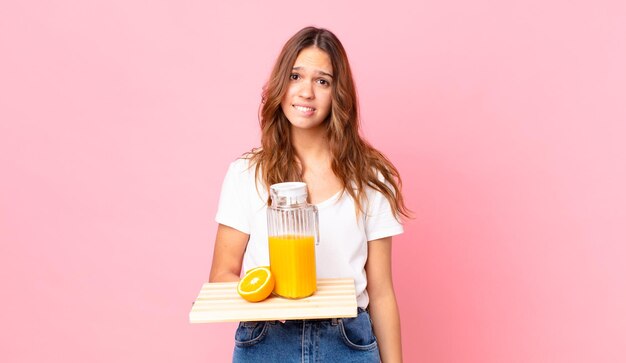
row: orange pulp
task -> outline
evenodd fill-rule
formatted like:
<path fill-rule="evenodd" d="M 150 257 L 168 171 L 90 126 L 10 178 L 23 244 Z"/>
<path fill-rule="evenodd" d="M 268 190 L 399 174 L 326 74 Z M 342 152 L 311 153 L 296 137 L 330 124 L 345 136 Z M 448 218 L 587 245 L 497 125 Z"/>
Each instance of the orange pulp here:
<path fill-rule="evenodd" d="M 239 295 L 246 300 L 252 302 L 256 302 L 261 301 L 268 297 L 272 293 L 275 283 L 273 275 L 268 267 L 263 266 L 249 270 L 239 282 L 237 288 Z"/>

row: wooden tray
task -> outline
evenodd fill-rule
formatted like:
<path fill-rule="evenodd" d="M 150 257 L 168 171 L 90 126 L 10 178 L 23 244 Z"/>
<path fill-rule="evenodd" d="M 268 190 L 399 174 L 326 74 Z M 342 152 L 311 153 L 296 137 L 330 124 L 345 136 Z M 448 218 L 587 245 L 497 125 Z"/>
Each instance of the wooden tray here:
<path fill-rule="evenodd" d="M 294 300 L 278 297 L 273 295 L 263 301 L 255 303 L 248 302 L 237 294 L 237 282 L 213 283 L 204 283 L 198 296 L 193 305 L 189 315 L 190 323 L 232 322 L 237 321 L 284 320 L 353 317 L 357 316 L 357 307 L 354 280 L 350 279 L 319 279 L 317 283 L 317 291 L 310 297 Z"/>

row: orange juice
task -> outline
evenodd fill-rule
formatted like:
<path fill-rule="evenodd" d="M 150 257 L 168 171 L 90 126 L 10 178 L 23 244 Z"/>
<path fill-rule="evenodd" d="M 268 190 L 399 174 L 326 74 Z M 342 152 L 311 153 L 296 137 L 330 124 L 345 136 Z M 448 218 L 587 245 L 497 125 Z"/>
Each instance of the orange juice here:
<path fill-rule="evenodd" d="M 283 297 L 296 299 L 306 297 L 312 295 L 316 289 L 315 241 L 313 236 L 304 236 L 285 235 L 281 236 L 269 236 L 270 269 L 275 278 L 275 282 L 274 293 Z"/>

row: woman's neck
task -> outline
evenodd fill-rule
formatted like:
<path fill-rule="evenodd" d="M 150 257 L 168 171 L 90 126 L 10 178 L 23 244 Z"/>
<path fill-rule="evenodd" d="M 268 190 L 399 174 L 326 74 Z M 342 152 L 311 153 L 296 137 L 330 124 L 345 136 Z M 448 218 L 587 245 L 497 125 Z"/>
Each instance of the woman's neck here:
<path fill-rule="evenodd" d="M 334 173 L 332 169 L 332 158 L 329 141 L 324 126 L 313 129 L 293 129 L 291 135 L 292 144 L 295 150 L 297 161 L 300 165 L 302 174 L 302 179 L 307 185 L 310 203 L 317 204 L 329 199 L 343 189 L 343 183 Z"/>
<path fill-rule="evenodd" d="M 298 157 L 305 167 L 312 163 L 316 164 L 330 162 L 330 149 L 329 142 L 326 136 L 326 130 L 322 126 L 314 129 L 304 129 L 291 128 L 291 141 Z"/>

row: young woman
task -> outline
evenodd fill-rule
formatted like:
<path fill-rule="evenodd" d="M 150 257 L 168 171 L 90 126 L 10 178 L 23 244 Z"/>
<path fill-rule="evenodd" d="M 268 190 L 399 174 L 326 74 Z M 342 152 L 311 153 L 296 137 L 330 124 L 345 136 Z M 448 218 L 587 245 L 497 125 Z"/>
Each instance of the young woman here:
<path fill-rule="evenodd" d="M 326 29 L 307 27 L 295 34 L 283 47 L 264 90 L 260 112 L 261 146 L 231 163 L 223 184 L 216 220 L 219 224 L 215 243 L 210 282 L 238 281 L 242 270 L 269 265 L 266 211 L 270 184 L 288 181 L 302 181 L 307 184 L 309 201 L 319 209 L 320 244 L 316 248 L 317 278 L 352 277 L 355 281 L 359 311 L 357 318 L 285 321 L 241 322 L 235 336 L 234 362 L 288 362 L 297 361 L 402 362 L 399 314 L 392 282 L 391 267 L 392 236 L 403 233 L 400 217 L 409 215 L 401 194 L 401 181 L 397 170 L 386 157 L 363 140 L 359 133 L 359 117 L 355 88 L 345 49 L 335 35 Z"/>

